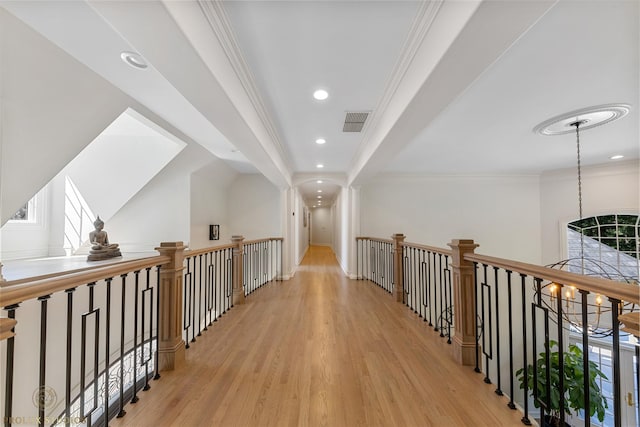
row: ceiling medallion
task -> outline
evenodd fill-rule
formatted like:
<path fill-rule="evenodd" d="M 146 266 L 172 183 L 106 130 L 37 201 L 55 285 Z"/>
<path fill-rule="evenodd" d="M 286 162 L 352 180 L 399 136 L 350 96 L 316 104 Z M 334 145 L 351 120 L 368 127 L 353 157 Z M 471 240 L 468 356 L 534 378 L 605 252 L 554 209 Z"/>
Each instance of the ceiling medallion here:
<path fill-rule="evenodd" d="M 626 104 L 608 104 L 590 107 L 569 112 L 552 118 L 541 123 L 533 128 L 533 132 L 549 136 L 566 134 L 575 132 L 575 124 L 579 122 L 581 131 L 587 129 L 605 124 L 621 118 L 627 115 L 630 110 L 630 105 Z"/>

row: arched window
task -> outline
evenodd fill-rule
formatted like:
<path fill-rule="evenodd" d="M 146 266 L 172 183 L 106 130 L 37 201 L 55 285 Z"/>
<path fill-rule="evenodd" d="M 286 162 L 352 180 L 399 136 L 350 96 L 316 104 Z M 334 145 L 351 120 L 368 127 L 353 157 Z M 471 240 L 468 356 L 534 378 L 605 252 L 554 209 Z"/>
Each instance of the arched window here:
<path fill-rule="evenodd" d="M 610 214 L 585 218 L 568 223 L 567 236 L 568 252 L 569 258 L 584 259 L 592 260 L 601 265 L 606 270 L 611 266 L 616 270 L 606 271 L 613 280 L 638 281 L 640 270 L 640 228 L 639 215 L 623 214 Z M 570 270 L 580 273 L 579 268 L 574 265 Z"/>

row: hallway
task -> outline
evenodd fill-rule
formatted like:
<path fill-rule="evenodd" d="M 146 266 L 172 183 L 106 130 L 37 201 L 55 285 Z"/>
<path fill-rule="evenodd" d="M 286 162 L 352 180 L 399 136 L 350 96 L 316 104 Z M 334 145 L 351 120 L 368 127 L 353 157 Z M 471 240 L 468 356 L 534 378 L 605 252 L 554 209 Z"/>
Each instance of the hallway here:
<path fill-rule="evenodd" d="M 140 394 L 140 402 L 126 407 L 127 416 L 112 420 L 111 426 L 491 426 L 519 426 L 521 414 L 506 407 L 507 400 L 493 394 L 495 386 L 483 384 L 481 376 L 468 367 L 460 367 L 452 361 L 446 341 L 390 295 L 370 282 L 350 280 L 345 277 L 329 248 L 311 246 L 294 278 L 288 281 L 271 283 L 249 296 L 245 305 L 235 307 L 193 343 L 186 353 L 187 364 L 179 370 L 163 373 L 161 380 L 152 382 L 152 390 Z"/>

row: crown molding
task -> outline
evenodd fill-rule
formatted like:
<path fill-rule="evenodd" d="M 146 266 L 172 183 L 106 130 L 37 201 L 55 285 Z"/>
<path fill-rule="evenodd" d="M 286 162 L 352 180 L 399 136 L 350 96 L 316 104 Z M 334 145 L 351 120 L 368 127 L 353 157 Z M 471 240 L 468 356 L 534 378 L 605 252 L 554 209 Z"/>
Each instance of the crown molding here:
<path fill-rule="evenodd" d="M 278 131 L 261 97 L 252 74 L 243 56 L 240 48 L 234 34 L 230 21 L 221 1 L 216 1 L 196 0 L 211 29 L 219 41 L 227 57 L 231 66 L 265 129 L 278 153 L 286 165 L 291 165 L 291 162 Z"/>
<path fill-rule="evenodd" d="M 350 169 L 356 166 L 357 161 L 365 152 L 370 140 L 370 137 L 377 129 L 383 117 L 385 117 L 390 104 L 397 92 L 400 85 L 411 66 L 441 7 L 444 2 L 443 0 L 435 1 L 421 2 L 414 20 L 413 21 L 399 57 L 388 79 L 382 96 L 371 114 L 369 122 L 366 126 L 359 146 L 353 158 Z"/>

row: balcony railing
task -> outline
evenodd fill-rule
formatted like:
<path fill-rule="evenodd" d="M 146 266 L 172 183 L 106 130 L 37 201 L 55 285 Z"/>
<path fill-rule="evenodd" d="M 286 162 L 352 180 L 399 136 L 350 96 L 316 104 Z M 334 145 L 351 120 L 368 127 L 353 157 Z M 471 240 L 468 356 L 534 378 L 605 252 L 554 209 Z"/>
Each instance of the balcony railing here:
<path fill-rule="evenodd" d="M 21 424 L 104 426 L 110 418 L 124 416 L 127 403 L 136 403 L 142 391 L 151 389 L 150 379 L 159 379 L 161 371 L 175 368 L 184 362 L 184 350 L 223 314 L 259 286 L 282 277 L 282 238 L 272 238 L 243 243 L 243 237 L 235 236 L 231 245 L 187 251 L 181 242 L 163 243 L 157 249 L 161 255 L 34 278 L 3 282 L 0 288 L 0 302 L 7 314 L 0 321 L 2 393 L 4 397 L 2 417 L 5 426 Z M 248 245 L 250 255 L 247 262 L 242 258 Z M 259 254 L 257 261 L 253 256 L 254 246 Z M 243 283 L 243 276 L 251 280 Z"/>
<path fill-rule="evenodd" d="M 640 348 L 631 334 L 638 336 L 638 312 L 640 308 L 640 289 L 637 285 L 577 274 L 515 261 L 474 254 L 476 244 L 470 240 L 453 240 L 446 249 L 404 242 L 404 236 L 396 233 L 391 240 L 366 237 L 357 238 L 358 276 L 380 285 L 381 271 L 396 271 L 390 290 L 395 288 L 396 299 L 404 303 L 452 344 L 452 356 L 463 365 L 469 365 L 482 374 L 484 383 L 496 384 L 495 394 L 506 398 L 506 408 L 522 410 L 522 423 L 531 424 L 533 416 L 542 418 L 552 413 L 557 416 L 561 425 L 570 417 L 586 426 L 592 425 L 591 414 L 598 425 L 635 425 L 640 419 L 638 389 L 640 366 Z M 602 367 L 602 377 L 593 372 L 594 363 L 590 358 L 601 343 L 603 335 L 611 354 L 611 367 Z M 579 390 L 559 393 L 569 387 L 565 382 L 566 375 L 577 376 L 578 372 L 588 372 L 592 375 L 581 375 Z M 636 353 L 625 366 L 621 362 L 621 351 Z M 525 379 L 528 374 L 534 376 L 533 385 Z M 576 398 L 596 394 L 597 398 Z M 568 366 L 572 360 L 577 366 Z"/>

